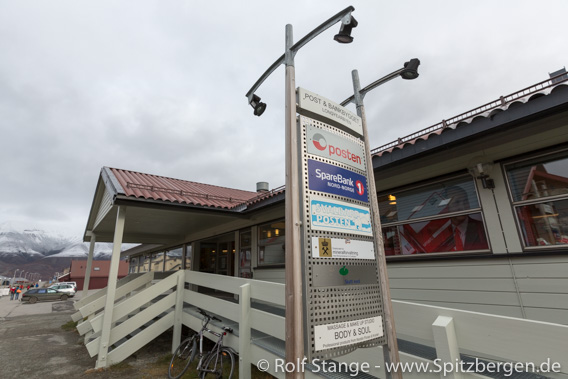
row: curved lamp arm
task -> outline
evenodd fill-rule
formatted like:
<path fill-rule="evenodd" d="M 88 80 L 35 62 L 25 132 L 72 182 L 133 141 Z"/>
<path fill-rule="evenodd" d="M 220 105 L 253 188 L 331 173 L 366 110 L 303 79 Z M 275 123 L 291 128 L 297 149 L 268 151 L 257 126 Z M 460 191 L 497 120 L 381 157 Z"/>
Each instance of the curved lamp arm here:
<path fill-rule="evenodd" d="M 290 51 L 293 57 L 299 49 L 305 45 L 314 38 L 338 22 L 341 21 L 345 23 L 350 19 L 350 13 L 356 9 L 353 6 L 349 6 L 326 21 L 317 27 L 301 39 L 295 44 L 291 46 Z M 253 100 L 253 94 L 274 70 L 279 66 L 285 62 L 286 54 L 283 54 L 270 66 L 254 84 L 248 92 L 246 93 L 249 103 Z"/>

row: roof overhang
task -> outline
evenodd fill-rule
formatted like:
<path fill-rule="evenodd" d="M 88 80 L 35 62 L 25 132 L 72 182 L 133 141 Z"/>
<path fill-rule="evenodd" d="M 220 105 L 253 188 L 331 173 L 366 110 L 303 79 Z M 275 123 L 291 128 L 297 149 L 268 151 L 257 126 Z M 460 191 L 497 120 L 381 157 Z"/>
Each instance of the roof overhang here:
<path fill-rule="evenodd" d="M 489 117 L 477 117 L 468 124 L 459 125 L 454 129 L 447 129 L 438 134 L 432 134 L 426 139 L 420 139 L 385 154 L 373 156 L 373 167 L 376 173 L 378 191 L 423 179 L 466 169 L 473 163 L 472 159 L 476 157 L 488 162 L 495 161 L 558 144 L 568 142 L 568 86 L 556 87 L 549 95 L 537 97 L 525 103 L 512 106 Z M 423 172 L 423 178 L 416 172 Z M 391 181 L 395 176 L 397 180 Z"/>
<path fill-rule="evenodd" d="M 90 232 L 96 235 L 96 242 L 112 242 L 114 237 L 118 206 L 126 206 L 126 219 L 122 241 L 124 243 L 159 244 L 170 244 L 176 241 L 184 241 L 186 235 L 206 230 L 247 217 L 239 213 L 224 210 L 204 209 L 178 204 L 162 204 L 158 201 L 152 201 L 117 197 L 112 207 Z"/>

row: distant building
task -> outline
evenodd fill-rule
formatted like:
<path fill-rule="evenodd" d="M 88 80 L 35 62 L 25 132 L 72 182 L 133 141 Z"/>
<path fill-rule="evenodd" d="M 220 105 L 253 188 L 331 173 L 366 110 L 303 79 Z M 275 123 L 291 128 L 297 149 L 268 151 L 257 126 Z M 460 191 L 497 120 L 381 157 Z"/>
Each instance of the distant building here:
<path fill-rule="evenodd" d="M 90 276 L 89 289 L 99 289 L 107 286 L 109 270 L 110 270 L 110 260 L 93 260 Z M 82 290 L 84 284 L 86 273 L 87 260 L 72 260 L 71 264 L 64 275 L 58 278 L 58 282 L 64 282 L 73 281 L 77 283 L 77 290 Z M 124 261 L 120 261 L 119 264 L 118 279 L 125 277 L 128 273 L 128 262 Z"/>

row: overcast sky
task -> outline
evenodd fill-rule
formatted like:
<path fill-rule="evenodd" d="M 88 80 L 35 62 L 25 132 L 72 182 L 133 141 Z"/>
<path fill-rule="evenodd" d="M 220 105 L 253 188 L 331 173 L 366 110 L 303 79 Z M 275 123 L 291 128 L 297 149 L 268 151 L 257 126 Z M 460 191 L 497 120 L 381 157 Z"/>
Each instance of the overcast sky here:
<path fill-rule="evenodd" d="M 368 94 L 365 99 L 371 145 L 371 149 L 548 78 L 548 74 L 568 65 L 565 35 L 568 4 L 567 0 L 513 1 L 494 0 L 462 1 L 449 0 L 367 1 L 304 0 L 268 1 L 144 1 L 0 1 L 0 223 L 13 222 L 80 237 L 84 230 L 101 167 L 106 166 L 253 191 L 257 181 L 269 181 L 271 189 L 284 184 L 284 67 L 278 68 L 256 93 L 269 105 L 263 117 L 255 117 L 244 95 L 264 71 L 284 52 L 285 24 L 293 24 L 295 42 L 336 13 L 353 4 L 359 25 L 353 32 L 354 43 L 340 46 L 332 38 L 339 29 L 336 25 L 309 43 L 296 56 L 296 85 L 339 102 L 352 94 L 351 70 L 358 69 L 362 87 L 402 66 L 404 62 L 414 57 L 421 59 L 420 77 L 413 81 L 394 80 Z"/>

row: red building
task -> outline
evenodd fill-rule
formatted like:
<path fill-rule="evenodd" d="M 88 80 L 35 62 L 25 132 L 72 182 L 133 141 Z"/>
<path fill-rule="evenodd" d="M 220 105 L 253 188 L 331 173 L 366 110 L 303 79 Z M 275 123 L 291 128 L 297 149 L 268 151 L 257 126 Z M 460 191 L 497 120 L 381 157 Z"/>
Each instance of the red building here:
<path fill-rule="evenodd" d="M 99 289 L 107 286 L 110 267 L 110 260 L 93 260 L 90 275 L 89 289 Z M 82 290 L 83 288 L 86 272 L 87 260 L 72 260 L 69 272 L 59 278 L 58 281 L 63 282 L 73 281 L 77 283 L 77 290 Z M 118 280 L 128 275 L 128 261 L 119 261 Z"/>

